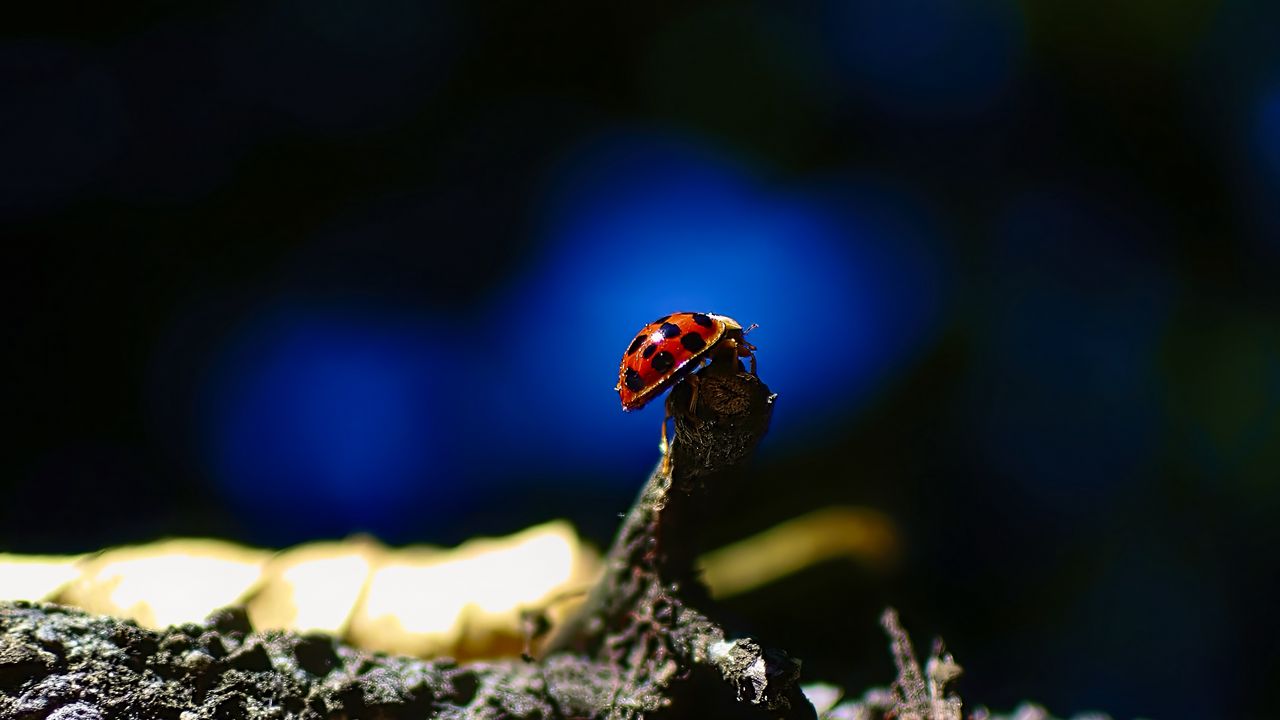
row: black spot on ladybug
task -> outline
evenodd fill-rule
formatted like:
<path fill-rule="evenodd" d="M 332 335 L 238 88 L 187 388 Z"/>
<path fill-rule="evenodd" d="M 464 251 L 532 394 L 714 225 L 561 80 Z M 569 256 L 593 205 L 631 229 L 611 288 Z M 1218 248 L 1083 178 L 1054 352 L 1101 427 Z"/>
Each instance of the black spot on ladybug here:
<path fill-rule="evenodd" d="M 654 370 L 660 373 L 665 373 L 671 370 L 675 364 L 674 359 L 670 352 L 663 351 L 656 354 L 650 362 Z"/>
<path fill-rule="evenodd" d="M 634 370 L 629 368 L 625 371 L 624 382 L 624 386 L 629 390 L 633 392 L 638 392 L 643 388 L 644 383 L 640 375 Z"/>
<path fill-rule="evenodd" d="M 665 315 L 653 321 L 651 325 L 663 323 L 672 316 L 668 315 Z"/>
<path fill-rule="evenodd" d="M 657 349 L 657 344 L 651 344 L 646 347 L 642 353 L 643 359 L 648 359 L 653 356 Z"/>
<path fill-rule="evenodd" d="M 671 339 L 678 337 L 681 333 L 681 329 L 676 325 L 672 323 L 663 323 L 660 330 L 664 338 Z"/>
<path fill-rule="evenodd" d="M 626 355 L 631 355 L 636 352 L 647 337 L 646 335 L 640 335 L 635 338 L 626 352 Z"/>
<path fill-rule="evenodd" d="M 691 315 L 695 323 L 704 327 L 713 327 L 713 322 L 708 315 L 700 313 L 695 313 Z"/>
<path fill-rule="evenodd" d="M 706 343 L 702 336 L 695 333 L 688 333 L 683 336 L 680 341 L 684 348 L 691 352 L 695 353 L 701 350 L 705 347 Z"/>

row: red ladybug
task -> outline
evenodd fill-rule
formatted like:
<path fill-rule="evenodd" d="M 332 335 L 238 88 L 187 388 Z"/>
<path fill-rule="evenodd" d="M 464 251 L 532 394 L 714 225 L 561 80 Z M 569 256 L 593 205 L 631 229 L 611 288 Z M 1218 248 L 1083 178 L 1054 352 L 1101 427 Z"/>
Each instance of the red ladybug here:
<path fill-rule="evenodd" d="M 621 362 L 617 387 L 623 408 L 627 411 L 639 409 L 701 365 L 703 360 L 711 360 L 725 353 L 750 359 L 752 375 L 756 373 L 755 347 L 745 340 L 745 333 L 754 327 L 745 329 L 735 320 L 723 314 L 681 312 L 662 317 L 643 327 L 626 350 Z M 662 435 L 664 451 L 666 447 L 666 423 L 664 418 Z M 664 470 L 668 469 L 668 462 L 664 457 Z"/>
<path fill-rule="evenodd" d="M 701 364 L 698 360 L 713 358 L 717 353 L 717 347 L 732 348 L 738 356 L 751 358 L 752 374 L 756 373 L 755 347 L 745 341 L 743 326 L 730 317 L 708 313 L 683 312 L 662 317 L 643 327 L 628 348 L 622 359 L 617 387 L 624 410 L 630 411 L 640 408 Z"/>

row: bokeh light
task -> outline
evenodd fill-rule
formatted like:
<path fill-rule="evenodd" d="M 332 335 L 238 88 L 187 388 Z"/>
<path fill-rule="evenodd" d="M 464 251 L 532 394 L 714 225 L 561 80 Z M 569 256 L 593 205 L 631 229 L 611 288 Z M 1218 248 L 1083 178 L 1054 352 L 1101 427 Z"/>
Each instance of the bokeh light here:
<path fill-rule="evenodd" d="M 416 508 L 447 502 L 454 487 L 443 451 L 449 429 L 445 398 L 453 381 L 430 332 L 434 326 L 414 317 L 395 318 L 350 308 L 328 309 L 305 307 L 277 309 L 254 322 L 231 341 L 219 366 L 213 371 L 204 392 L 207 433 L 207 462 L 222 488 L 245 515 L 260 519 L 264 540 L 278 543 L 372 528 L 392 537 L 410 523 Z"/>
<path fill-rule="evenodd" d="M 784 442 L 825 427 L 824 421 L 854 414 L 893 369 L 906 365 L 936 327 L 943 278 L 926 229 L 906 212 L 894 212 L 904 201 L 887 194 L 873 202 L 853 188 L 791 188 L 770 184 L 739 163 L 688 140 L 640 133 L 619 133 L 601 138 L 573 152 L 555 176 L 546 214 L 547 254 L 534 263 L 527 278 L 501 297 L 486 325 L 494 334 L 484 347 L 508 349 L 490 354 L 487 362 L 506 366 L 491 406 L 501 408 L 520 454 L 616 470 L 619 454 L 636 463 L 654 459 L 661 402 L 637 415 L 623 415 L 613 389 L 623 348 L 641 326 L 663 313 L 685 310 L 720 312 L 761 327 L 752 333 L 762 373 L 783 392 L 774 415 L 778 438 Z M 554 422 L 530 408 L 549 408 Z"/>

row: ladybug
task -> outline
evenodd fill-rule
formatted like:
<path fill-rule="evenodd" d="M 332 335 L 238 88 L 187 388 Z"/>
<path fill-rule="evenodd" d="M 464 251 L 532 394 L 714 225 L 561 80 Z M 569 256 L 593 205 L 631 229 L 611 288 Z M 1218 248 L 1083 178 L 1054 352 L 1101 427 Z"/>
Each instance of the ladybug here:
<path fill-rule="evenodd" d="M 661 317 L 642 328 L 628 347 L 621 362 L 617 387 L 624 411 L 639 409 L 708 360 L 727 355 L 737 368 L 736 357 L 750 358 L 751 374 L 756 374 L 755 347 L 745 340 L 745 334 L 756 326 L 746 328 L 728 316 L 706 313 L 681 312 Z M 662 447 L 667 450 L 665 417 L 662 435 Z M 668 461 L 664 457 L 664 471 Z"/>

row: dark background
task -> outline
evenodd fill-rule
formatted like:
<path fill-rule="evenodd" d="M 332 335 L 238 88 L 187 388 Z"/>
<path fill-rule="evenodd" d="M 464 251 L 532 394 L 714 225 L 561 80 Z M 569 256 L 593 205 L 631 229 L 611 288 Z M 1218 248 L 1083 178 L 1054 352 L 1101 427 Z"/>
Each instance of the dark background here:
<path fill-rule="evenodd" d="M 761 374 L 781 398 L 760 463 L 712 534 L 725 542 L 827 504 L 865 504 L 887 511 L 902 528 L 903 562 L 884 575 L 833 562 L 727 604 L 738 625 L 805 659 L 809 675 L 859 687 L 891 677 L 876 614 L 892 602 L 921 641 L 940 633 L 966 669 L 965 698 L 1005 709 L 1027 696 L 1062 714 L 1098 708 L 1122 717 L 1275 717 L 1280 485 L 1280 21 L 1274 3 L 943 1 L 646 4 L 278 1 L 233 4 L 31 5 L 0 28 L 0 213 L 7 260 L 8 435 L 0 480 L 0 551 L 77 552 L 165 535 L 210 535 L 273 546 L 367 530 L 388 541 L 446 543 L 566 516 L 602 545 L 656 456 L 659 409 L 624 416 L 612 391 L 619 354 L 644 322 L 677 309 L 713 310 L 755 324 Z"/>

